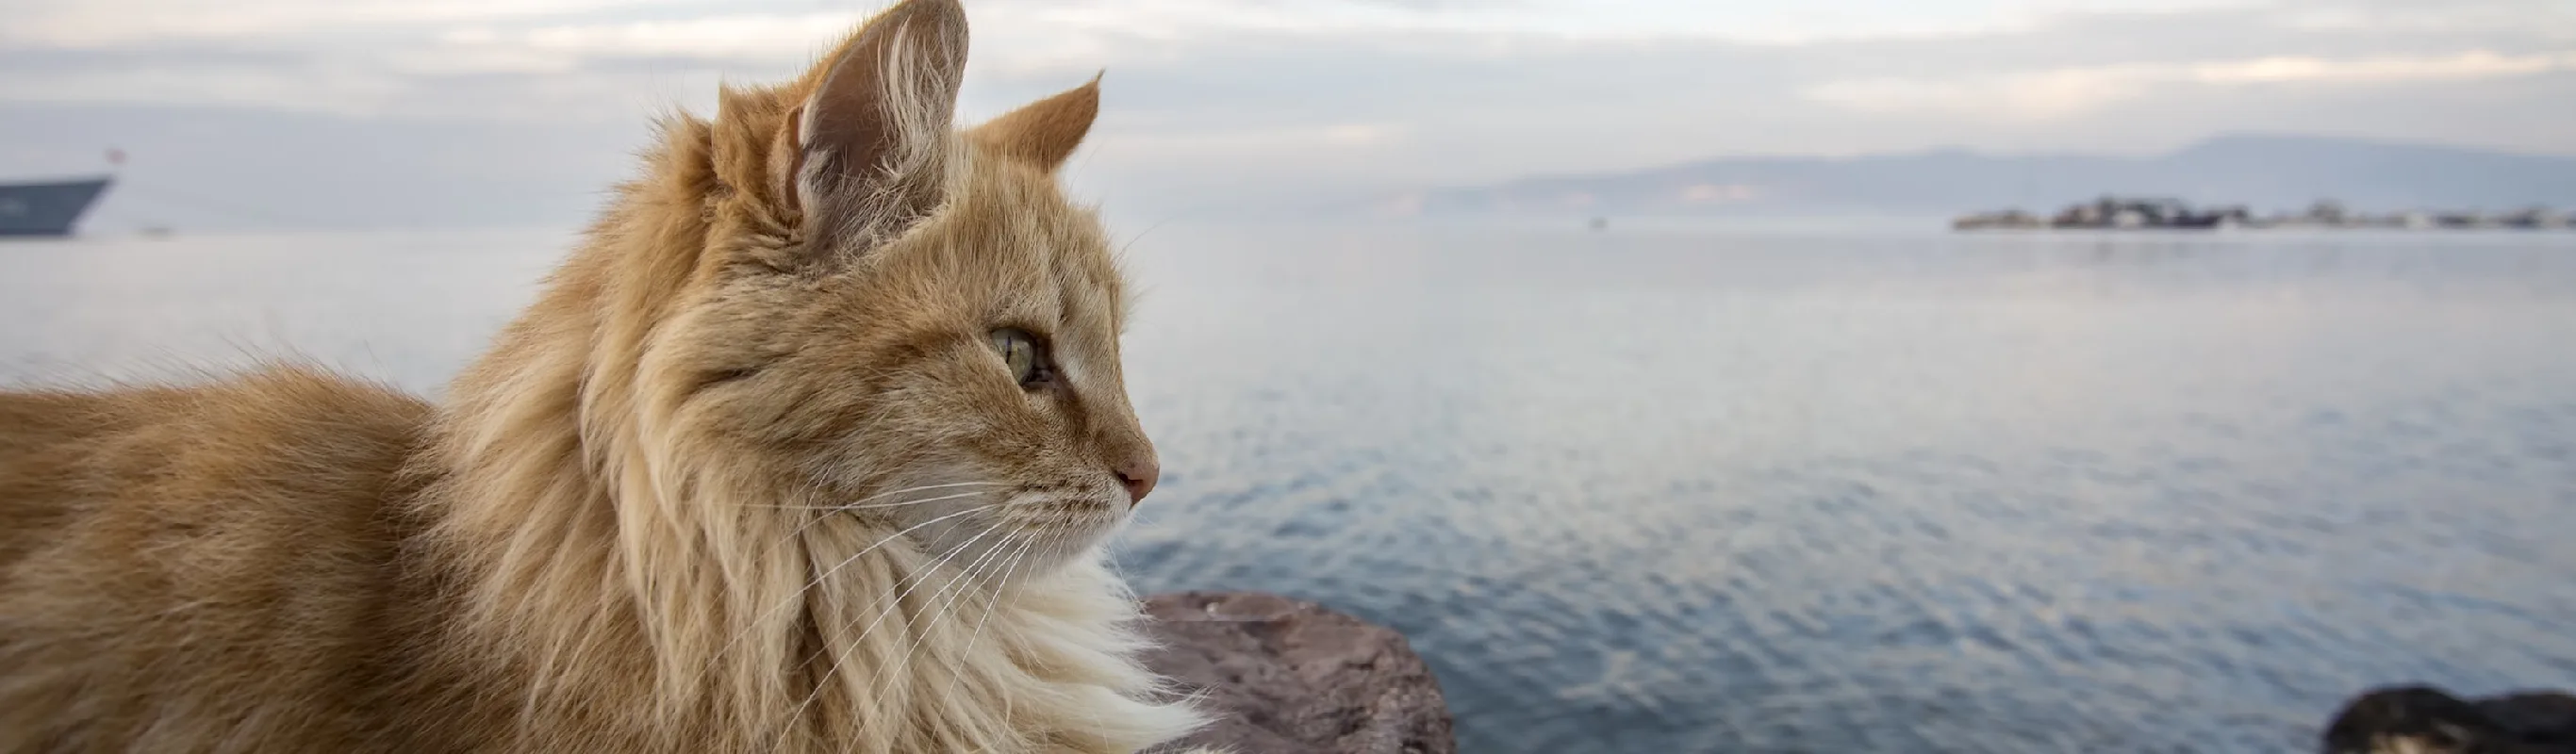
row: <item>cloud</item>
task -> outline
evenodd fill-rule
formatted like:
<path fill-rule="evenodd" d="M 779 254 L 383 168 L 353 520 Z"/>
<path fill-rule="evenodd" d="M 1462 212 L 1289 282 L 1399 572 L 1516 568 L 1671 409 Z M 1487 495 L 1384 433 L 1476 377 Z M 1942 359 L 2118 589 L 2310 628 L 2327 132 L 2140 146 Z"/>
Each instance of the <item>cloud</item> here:
<path fill-rule="evenodd" d="M 97 103 L 152 101 L 176 104 L 265 107 L 286 110 L 360 114 L 380 111 L 399 94 L 399 84 L 384 77 L 328 69 L 300 71 L 303 75 L 266 65 L 208 65 L 181 72 L 159 67 L 138 67 L 73 72 L 49 77 L 13 77 L 0 80 L 0 99 L 64 103 Z"/>
<path fill-rule="evenodd" d="M 1670 164 L 1711 156 L 1772 153 L 1841 154 L 1948 147 L 2145 152 L 2228 130 L 2312 131 L 2576 153 L 2576 2 L 2564 0 L 1826 0 L 1806 4 L 1667 0 L 968 0 L 975 35 L 962 117 L 985 118 L 1108 69 L 1103 118 L 1075 171 L 1085 184 L 1128 203 L 1252 204 Z M 352 146 L 371 132 L 416 140 L 429 123 L 483 140 L 481 159 L 567 166 L 548 185 L 604 185 L 643 139 L 641 123 L 676 106 L 706 113 L 719 83 L 770 81 L 793 75 L 877 4 L 877 0 L 231 0 L 19 0 L 0 36 L 0 107 L 22 129 L 57 111 L 96 121 L 129 112 L 183 118 L 193 108 L 319 117 Z M 284 172 L 311 157 L 243 122 L 225 146 Z M 147 128 L 137 155 L 203 147 Z M 466 141 L 441 139 L 451 153 L 477 155 Z M 55 129 L 66 149 L 82 138 L 77 129 Z M 1703 198 L 1728 202 L 1732 188 L 1715 186 Z"/>
<path fill-rule="evenodd" d="M 2449 30 L 2515 30 L 2561 40 L 2576 40 L 2576 3 L 2565 0 L 2444 0 L 2436 3 L 2419 0 L 2293 0 L 2282 7 L 2281 16 L 2288 25 L 2313 30 L 2348 30 L 2385 29 L 2421 33 Z"/>
<path fill-rule="evenodd" d="M 1803 92 L 1808 99 L 1856 111 L 1874 113 L 1934 112 L 1952 114 L 1995 113 L 2022 119 L 2059 119 L 2093 112 L 2146 97 L 2168 87 L 2182 85 L 2214 87 L 2313 84 L 2377 84 L 2488 79 L 2576 70 L 2576 51 L 2507 55 L 2481 49 L 2441 56 L 2389 56 L 2351 59 L 2287 56 L 2185 63 L 2134 64 L 2064 68 L 1975 79 L 1880 78 L 1825 82 Z"/>
<path fill-rule="evenodd" d="M 1282 159 L 1309 162 L 1347 158 L 1383 157 L 1387 151 L 1407 147 L 1413 134 L 1402 124 L 1378 123 L 1346 123 L 1275 128 L 1144 130 L 1101 134 L 1086 145 L 1092 152 L 1118 154 L 1127 163 L 1187 169 L 1207 165 L 1210 160 L 1240 159 L 1249 156 L 1275 156 Z"/>
<path fill-rule="evenodd" d="M 9 24 L 0 28 L 0 44 L 72 48 L 92 48 L 192 40 L 259 40 L 323 32 L 416 28 L 422 25 L 544 17 L 649 5 L 631 0 L 266 0 L 24 0 L 11 6 Z"/>
<path fill-rule="evenodd" d="M 2447 57 L 2392 57 L 2337 61 L 2305 57 L 2275 57 L 2191 66 L 2187 79 L 2200 83 L 2231 84 L 2319 82 L 2369 83 L 2472 79 L 2526 75 L 2576 69 L 2576 51 L 2507 56 L 2479 49 Z"/>
<path fill-rule="evenodd" d="M 679 58 L 721 63 L 786 64 L 811 59 L 822 46 L 840 38 L 862 17 L 853 11 L 793 15 L 738 14 L 600 24 L 572 24 L 505 30 L 484 26 L 454 28 L 437 35 L 432 54 L 483 54 L 540 62 L 550 70 L 568 70 L 588 60 L 632 58 Z"/>

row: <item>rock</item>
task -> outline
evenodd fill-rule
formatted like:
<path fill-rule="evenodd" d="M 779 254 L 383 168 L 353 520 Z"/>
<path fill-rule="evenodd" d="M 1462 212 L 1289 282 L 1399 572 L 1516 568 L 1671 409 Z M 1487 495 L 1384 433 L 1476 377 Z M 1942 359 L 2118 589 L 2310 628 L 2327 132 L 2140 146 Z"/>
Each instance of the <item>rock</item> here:
<path fill-rule="evenodd" d="M 1204 705 L 1221 719 L 1172 751 L 1210 745 L 1241 754 L 1293 753 L 1452 754 L 1455 750 L 1449 713 L 1433 673 L 1399 633 L 1310 603 L 1262 593 L 1188 592 L 1154 596 L 1145 602 L 1153 633 L 1163 646 L 1147 657 L 1147 665 L 1191 692 L 1203 693 Z"/>
<path fill-rule="evenodd" d="M 2413 685 L 2375 689 L 2347 704 L 2324 733 L 2322 751 L 2328 754 L 2576 754 L 2576 696 L 2554 692 L 2523 692 L 2468 702 L 2430 686 Z"/>

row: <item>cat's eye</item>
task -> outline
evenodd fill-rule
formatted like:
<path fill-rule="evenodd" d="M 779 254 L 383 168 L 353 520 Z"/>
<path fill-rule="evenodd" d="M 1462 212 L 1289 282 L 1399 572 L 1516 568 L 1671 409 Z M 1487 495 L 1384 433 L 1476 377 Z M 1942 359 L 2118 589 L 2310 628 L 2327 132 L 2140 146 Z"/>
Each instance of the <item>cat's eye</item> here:
<path fill-rule="evenodd" d="M 1018 383 L 1025 388 L 1035 388 L 1052 379 L 1052 369 L 1043 344 L 1032 334 L 1016 328 L 1002 328 L 992 332 L 990 336 L 992 344 Z"/>

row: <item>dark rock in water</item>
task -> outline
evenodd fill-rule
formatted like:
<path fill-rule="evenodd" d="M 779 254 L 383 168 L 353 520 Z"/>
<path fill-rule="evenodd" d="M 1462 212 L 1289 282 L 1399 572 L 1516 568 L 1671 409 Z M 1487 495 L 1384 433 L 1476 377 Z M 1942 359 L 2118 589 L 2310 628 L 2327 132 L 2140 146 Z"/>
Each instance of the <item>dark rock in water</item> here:
<path fill-rule="evenodd" d="M 1174 750 L 1213 745 L 1241 754 L 1332 752 L 1336 753 L 1451 754 L 1455 749 L 1449 712 L 1432 671 L 1400 634 L 1311 603 L 1260 593 L 1187 592 L 1155 596 L 1145 602 L 1154 635 L 1164 646 L 1146 658 L 1150 668 L 1181 683 L 1185 690 L 1204 693 L 1204 705 L 1221 719 Z"/>
<path fill-rule="evenodd" d="M 2322 751 L 2328 754 L 2576 754 L 2576 696 L 2554 692 L 2527 692 L 2469 701 L 2428 686 L 2403 686 L 2374 690 L 2348 703 L 2325 732 Z"/>

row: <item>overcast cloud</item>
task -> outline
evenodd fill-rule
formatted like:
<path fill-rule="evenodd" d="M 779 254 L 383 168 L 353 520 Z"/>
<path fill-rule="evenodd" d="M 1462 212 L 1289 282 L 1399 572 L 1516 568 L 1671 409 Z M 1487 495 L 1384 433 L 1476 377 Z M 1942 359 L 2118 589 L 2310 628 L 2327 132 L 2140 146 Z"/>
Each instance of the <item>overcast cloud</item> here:
<path fill-rule="evenodd" d="M 1994 150 L 2160 151 L 2223 131 L 2265 130 L 2364 136 L 2576 154 L 2576 0 L 1764 0 L 968 0 L 975 42 L 963 115 L 978 119 L 1107 70 L 1105 115 L 1076 171 L 1085 194 L 1145 215 L 1302 203 L 1420 186 L 1474 184 L 1536 173 L 1614 171 L 1728 154 L 1842 154 L 1964 146 Z M 110 230 L 120 223 L 411 225 L 576 223 L 644 141 L 650 115 L 677 106 L 705 112 L 718 82 L 786 77 L 878 3 L 802 0 L 14 0 L 0 47 L 0 176 L 91 171 L 108 145 L 134 152 L 128 181 L 96 218 Z"/>

